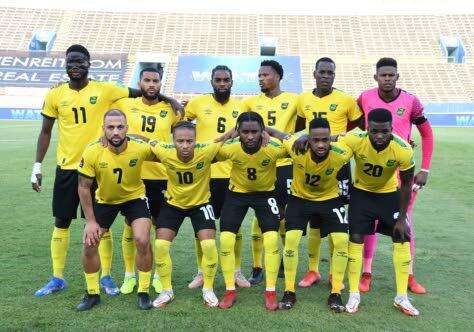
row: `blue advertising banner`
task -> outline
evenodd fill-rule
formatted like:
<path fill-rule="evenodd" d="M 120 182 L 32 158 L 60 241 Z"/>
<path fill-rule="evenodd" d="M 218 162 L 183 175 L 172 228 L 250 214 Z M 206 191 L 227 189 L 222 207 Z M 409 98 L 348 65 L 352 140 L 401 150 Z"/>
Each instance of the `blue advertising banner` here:
<path fill-rule="evenodd" d="M 451 126 L 474 127 L 474 113 L 433 113 L 425 113 L 430 122 L 432 126 Z"/>
<path fill-rule="evenodd" d="M 474 127 L 474 112 L 472 113 L 425 113 L 428 118 L 430 122 L 433 126 L 455 126 Z M 41 109 L 22 108 L 0 108 L 0 120 L 42 120 Z"/>
<path fill-rule="evenodd" d="M 0 86 L 27 87 L 50 87 L 59 82 L 69 80 L 65 71 L 65 54 L 62 52 L 27 52 L 0 50 Z M 90 77 L 99 81 L 107 81 L 123 83 L 123 78 L 126 68 L 127 56 L 123 54 L 113 54 L 101 55 L 93 54 L 91 60 Z"/>
<path fill-rule="evenodd" d="M 175 93 L 183 93 L 196 94 L 213 92 L 210 83 L 212 69 L 218 65 L 226 65 L 233 71 L 233 83 L 232 94 L 256 94 L 260 93 L 258 81 L 258 71 L 262 60 L 271 59 L 277 61 L 283 66 L 284 72 L 283 79 L 281 83 L 281 90 L 298 93 L 302 92 L 300 56 L 279 56 L 271 57 L 249 56 L 215 56 L 193 55 L 180 55 L 178 59 L 178 67 L 174 90 Z"/>
<path fill-rule="evenodd" d="M 40 120 L 44 117 L 41 114 L 42 109 L 20 108 L 0 108 L 0 120 Z"/>

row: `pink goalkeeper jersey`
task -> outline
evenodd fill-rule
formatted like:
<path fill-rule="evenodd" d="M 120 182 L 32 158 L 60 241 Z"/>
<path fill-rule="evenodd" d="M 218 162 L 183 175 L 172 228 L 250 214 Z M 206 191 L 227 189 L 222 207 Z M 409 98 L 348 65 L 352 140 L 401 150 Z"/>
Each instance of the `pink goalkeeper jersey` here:
<path fill-rule="evenodd" d="M 358 99 L 358 104 L 364 113 L 366 128 L 368 124 L 367 123 L 368 113 L 372 110 L 378 108 L 383 108 L 387 109 L 391 112 L 393 120 L 393 129 L 394 133 L 407 141 L 409 141 L 411 137 L 412 122 L 417 118 L 423 116 L 423 106 L 417 97 L 405 91 L 400 89 L 398 97 L 394 100 L 388 103 L 381 99 L 378 92 L 378 88 L 374 88 L 362 92 Z"/>

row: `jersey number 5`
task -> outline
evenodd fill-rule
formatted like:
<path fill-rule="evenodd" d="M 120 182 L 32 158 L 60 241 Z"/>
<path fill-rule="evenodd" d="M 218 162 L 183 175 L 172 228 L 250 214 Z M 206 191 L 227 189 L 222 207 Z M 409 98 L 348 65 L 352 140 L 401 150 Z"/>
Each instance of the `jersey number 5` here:
<path fill-rule="evenodd" d="M 274 126 L 276 122 L 276 118 L 275 115 L 276 111 L 272 110 L 274 111 L 268 111 L 268 116 L 267 114 L 268 121 L 267 125 L 270 126 Z"/>

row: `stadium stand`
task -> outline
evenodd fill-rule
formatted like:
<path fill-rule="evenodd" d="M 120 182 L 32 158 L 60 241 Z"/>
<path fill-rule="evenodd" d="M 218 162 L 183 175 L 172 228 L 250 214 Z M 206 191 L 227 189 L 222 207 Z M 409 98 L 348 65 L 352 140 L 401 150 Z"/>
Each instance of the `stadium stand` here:
<path fill-rule="evenodd" d="M 419 95 L 424 102 L 474 102 L 474 64 L 468 61 L 473 48 L 474 15 L 420 15 L 360 16 L 326 16 L 234 14 L 151 13 L 138 13 L 6 8 L 0 8 L 0 43 L 3 49 L 26 50 L 32 31 L 38 29 L 57 31 L 57 38 L 52 51 L 63 51 L 73 43 L 82 43 L 95 53 L 127 53 L 132 59 L 135 52 L 159 52 L 171 55 L 164 92 L 171 95 L 175 79 L 178 54 L 234 55 L 259 55 L 259 38 L 265 36 L 275 37 L 278 41 L 277 55 L 299 55 L 301 59 L 303 86 L 305 90 L 313 87 L 312 73 L 315 59 L 324 56 L 333 57 L 337 64 L 336 86 L 356 96 L 363 90 L 375 85 L 373 79 L 374 64 L 380 56 L 394 56 L 400 63 L 400 86 Z M 466 46 L 468 60 L 462 64 L 448 64 L 440 51 L 439 38 L 444 35 L 459 35 Z M 132 72 L 133 61 L 129 61 L 125 78 L 126 82 Z"/>

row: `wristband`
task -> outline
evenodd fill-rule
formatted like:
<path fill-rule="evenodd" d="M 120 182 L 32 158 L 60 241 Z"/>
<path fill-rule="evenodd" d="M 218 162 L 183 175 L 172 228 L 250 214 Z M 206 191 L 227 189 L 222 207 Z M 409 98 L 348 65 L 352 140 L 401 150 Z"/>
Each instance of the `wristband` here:
<path fill-rule="evenodd" d="M 35 162 L 33 166 L 33 174 L 40 174 L 41 172 L 41 163 L 37 162 Z"/>
<path fill-rule="evenodd" d="M 421 169 L 419 170 L 424 172 L 429 173 L 429 170 L 427 169 Z"/>

